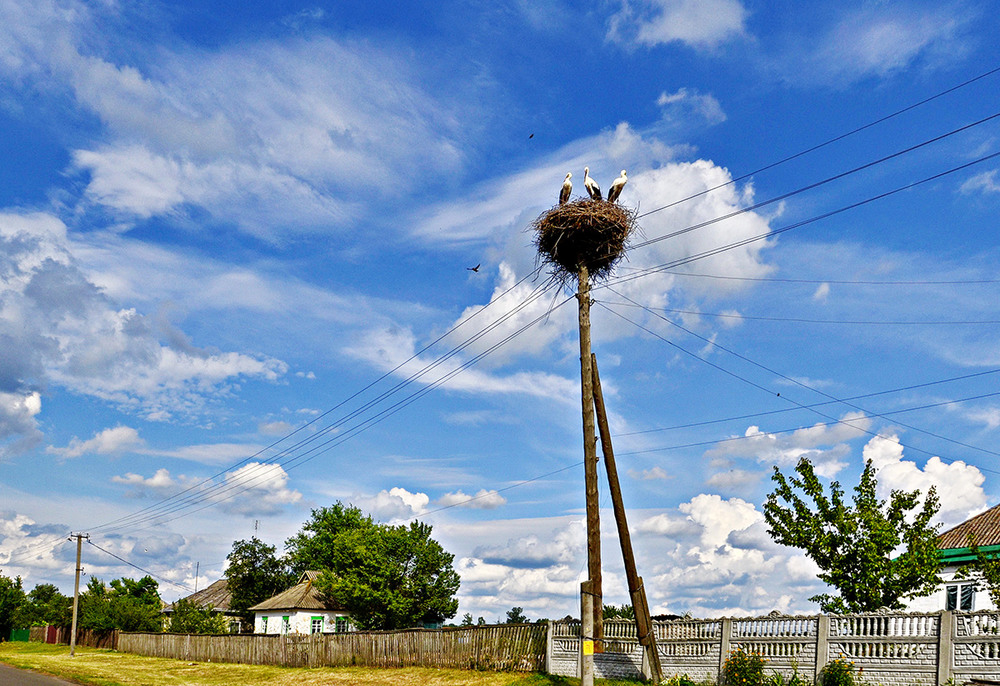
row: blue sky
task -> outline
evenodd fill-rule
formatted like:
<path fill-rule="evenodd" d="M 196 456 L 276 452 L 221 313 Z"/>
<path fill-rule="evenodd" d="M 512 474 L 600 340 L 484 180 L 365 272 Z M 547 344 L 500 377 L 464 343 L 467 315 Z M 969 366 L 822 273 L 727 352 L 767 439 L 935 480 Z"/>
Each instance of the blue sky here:
<path fill-rule="evenodd" d="M 516 605 L 532 618 L 574 614 L 585 568 L 576 309 L 571 294 L 539 270 L 528 224 L 553 204 L 568 171 L 580 195 L 585 165 L 605 190 L 623 167 L 630 175 L 620 202 L 639 211 L 641 232 L 616 274 L 594 291 L 594 335 L 638 561 L 654 611 L 708 616 L 815 611 L 816 569 L 799 552 L 770 543 L 761 512 L 773 466 L 788 470 L 805 454 L 825 476 L 853 485 L 866 458 L 875 460 L 883 489 L 938 488 L 945 527 L 998 502 L 997 216 L 1000 199 L 1000 72 L 996 8 L 988 2 L 758 2 L 731 0 L 536 1 L 336 4 L 137 3 L 9 0 L 0 14 L 0 570 L 72 590 L 72 530 L 91 533 L 84 573 L 107 578 L 153 572 L 170 600 L 220 577 L 232 541 L 256 535 L 280 548 L 314 509 L 342 499 L 389 523 L 416 517 L 432 524 L 462 577 L 459 612 L 494 620 Z M 612 519 L 603 512 L 606 601 L 627 602 Z M 741 210 L 734 216 L 667 239 L 655 239 Z"/>

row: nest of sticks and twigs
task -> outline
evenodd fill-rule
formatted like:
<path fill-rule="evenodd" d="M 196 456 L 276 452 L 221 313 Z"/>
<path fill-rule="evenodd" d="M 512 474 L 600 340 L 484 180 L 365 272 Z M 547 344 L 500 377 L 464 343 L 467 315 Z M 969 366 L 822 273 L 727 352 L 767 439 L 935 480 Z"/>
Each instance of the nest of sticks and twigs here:
<path fill-rule="evenodd" d="M 556 266 L 556 274 L 565 277 L 578 274 L 581 267 L 586 267 L 591 277 L 598 279 L 607 277 L 624 254 L 628 239 L 636 229 L 636 213 L 615 203 L 597 200 L 581 199 L 554 207 L 537 218 L 530 227 L 536 232 L 535 244 L 544 262 Z"/>

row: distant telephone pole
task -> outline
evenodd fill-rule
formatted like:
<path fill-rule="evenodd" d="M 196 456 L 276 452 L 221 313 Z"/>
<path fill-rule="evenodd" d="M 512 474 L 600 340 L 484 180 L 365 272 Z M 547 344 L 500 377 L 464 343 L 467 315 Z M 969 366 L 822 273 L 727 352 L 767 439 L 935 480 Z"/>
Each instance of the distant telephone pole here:
<path fill-rule="evenodd" d="M 75 575 L 75 579 L 70 646 L 70 656 L 75 658 L 75 651 L 77 636 L 80 576 L 82 569 L 81 565 L 82 543 L 83 538 L 89 540 L 89 534 L 76 533 L 70 536 L 68 540 L 76 539 L 77 545 Z"/>

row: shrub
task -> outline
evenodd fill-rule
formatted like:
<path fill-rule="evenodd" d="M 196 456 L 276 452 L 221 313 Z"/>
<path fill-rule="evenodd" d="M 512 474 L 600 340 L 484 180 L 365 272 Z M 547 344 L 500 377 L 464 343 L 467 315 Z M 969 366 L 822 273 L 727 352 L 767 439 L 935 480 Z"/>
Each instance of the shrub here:
<path fill-rule="evenodd" d="M 826 664 L 821 671 L 819 679 L 819 686 L 857 686 L 854 671 L 854 663 L 841 657 Z"/>
<path fill-rule="evenodd" d="M 664 682 L 666 686 L 697 686 L 697 683 L 686 674 L 681 675 L 676 675 L 668 679 Z"/>
<path fill-rule="evenodd" d="M 723 686 L 763 686 L 764 680 L 764 670 L 765 660 L 758 652 L 746 652 L 742 647 L 730 652 L 723 666 L 723 677 L 722 682 Z"/>

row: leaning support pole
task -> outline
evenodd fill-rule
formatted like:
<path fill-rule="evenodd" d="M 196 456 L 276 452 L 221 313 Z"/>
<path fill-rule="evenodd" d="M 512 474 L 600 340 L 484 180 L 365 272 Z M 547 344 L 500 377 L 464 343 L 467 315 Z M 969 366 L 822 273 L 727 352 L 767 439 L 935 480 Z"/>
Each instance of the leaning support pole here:
<path fill-rule="evenodd" d="M 596 356 L 592 354 L 591 367 L 593 378 L 593 394 L 598 426 L 610 490 L 630 595 L 633 605 L 639 642 L 644 648 L 643 670 L 645 678 L 658 685 L 662 679 L 662 668 L 656 646 L 653 628 L 642 579 L 638 576 L 620 487 L 597 364 Z"/>
<path fill-rule="evenodd" d="M 586 510 L 588 575 L 593 606 L 594 629 L 591 635 L 595 641 L 597 652 L 602 652 L 603 630 L 603 601 L 602 597 L 600 523 L 595 425 L 592 362 L 590 326 L 590 295 L 589 272 L 585 266 L 581 266 L 578 273 L 579 281 L 578 293 L 581 360 L 582 416 L 583 422 Z"/>

